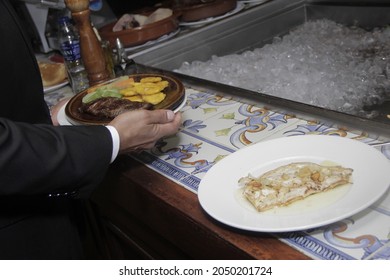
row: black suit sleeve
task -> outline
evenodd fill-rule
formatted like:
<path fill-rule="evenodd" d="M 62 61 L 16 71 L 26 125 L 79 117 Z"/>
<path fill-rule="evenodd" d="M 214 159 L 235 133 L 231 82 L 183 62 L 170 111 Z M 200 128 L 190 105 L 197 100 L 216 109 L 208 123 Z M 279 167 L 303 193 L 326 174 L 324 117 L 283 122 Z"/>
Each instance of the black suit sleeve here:
<path fill-rule="evenodd" d="M 102 126 L 76 127 L 56 127 L 44 124 L 36 125 L 14 122 L 0 118 L 0 195 L 32 195 L 47 194 L 59 192 L 71 192 L 78 189 L 81 194 L 86 194 L 99 183 L 109 165 L 112 151 L 112 139 L 109 130 Z"/>
<path fill-rule="evenodd" d="M 17 0 L 0 0 L 0 66 L 1 70 L 0 81 L 0 259 L 82 259 L 82 243 L 80 237 L 85 223 L 80 206 L 84 200 L 69 199 L 75 197 L 63 194 L 77 192 L 80 197 L 87 197 L 99 183 L 108 168 L 112 153 L 112 141 L 110 131 L 102 126 L 53 126 L 45 101 L 40 73 L 30 39 L 25 32 L 27 28 L 21 24 L 11 3 L 16 6 L 24 2 Z"/>
<path fill-rule="evenodd" d="M 52 126 L 43 94 L 42 84 L 38 67 L 29 39 L 14 10 L 7 0 L 0 0 L 0 35 L 3 41 L 0 45 L 0 66 L 3 70 L 0 80 L 0 197 L 4 197 L 24 195 L 38 195 L 54 193 L 69 192 L 79 189 L 81 194 L 85 194 L 102 179 L 111 159 L 112 147 L 111 133 L 103 126 L 63 127 L 56 127 Z"/>

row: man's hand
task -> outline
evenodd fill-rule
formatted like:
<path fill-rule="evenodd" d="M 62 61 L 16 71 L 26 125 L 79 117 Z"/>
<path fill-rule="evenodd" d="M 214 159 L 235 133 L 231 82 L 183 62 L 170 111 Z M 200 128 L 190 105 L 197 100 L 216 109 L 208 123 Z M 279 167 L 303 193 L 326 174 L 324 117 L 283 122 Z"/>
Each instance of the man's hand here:
<path fill-rule="evenodd" d="M 137 150 L 149 149 L 153 148 L 156 142 L 162 137 L 174 134 L 177 132 L 181 124 L 181 114 L 168 110 L 155 110 L 151 111 L 147 110 L 134 110 L 122 114 L 118 116 L 108 124 L 117 129 L 120 139 L 120 144 L 119 153 L 124 153 Z"/>

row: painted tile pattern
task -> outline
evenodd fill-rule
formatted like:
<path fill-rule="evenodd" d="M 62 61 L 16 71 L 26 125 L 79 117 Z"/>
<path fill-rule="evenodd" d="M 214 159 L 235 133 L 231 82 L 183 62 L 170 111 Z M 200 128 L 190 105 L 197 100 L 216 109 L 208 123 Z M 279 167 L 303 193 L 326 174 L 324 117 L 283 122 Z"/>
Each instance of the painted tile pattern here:
<path fill-rule="evenodd" d="M 177 183 L 195 194 L 202 178 L 212 166 L 224 157 L 246 146 L 259 142 L 276 138 L 310 134 L 327 135 L 333 135 L 351 138 L 369 144 L 379 143 L 380 141 L 368 137 L 364 133 L 348 131 L 320 123 L 309 122 L 287 115 L 276 113 L 261 107 L 244 104 L 208 92 L 186 87 L 187 100 L 186 104 L 182 109 L 183 121 L 181 129 L 177 135 L 160 140 L 153 150 L 141 153 L 134 157 L 152 169 Z M 309 256 L 315 259 L 337 260 L 342 259 L 390 259 L 390 193 L 388 192 L 381 200 L 369 208 L 349 218 L 330 225 L 305 231 L 275 234 L 277 238 Z M 379 148 L 386 157 L 390 159 L 390 145 L 386 145 Z M 52 94 L 53 99 L 59 100 L 58 94 Z M 49 104 L 54 101 L 47 95 L 47 100 Z"/>

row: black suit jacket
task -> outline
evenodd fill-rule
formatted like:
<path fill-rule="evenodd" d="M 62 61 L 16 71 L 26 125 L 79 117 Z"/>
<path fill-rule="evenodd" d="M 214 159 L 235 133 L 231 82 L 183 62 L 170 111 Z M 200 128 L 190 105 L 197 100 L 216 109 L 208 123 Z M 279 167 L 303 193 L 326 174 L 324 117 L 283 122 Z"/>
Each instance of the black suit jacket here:
<path fill-rule="evenodd" d="M 45 104 L 41 79 L 34 53 L 13 9 L 8 0 L 0 0 L 0 66 L 2 70 L 0 76 L 0 259 L 57 259 L 80 258 L 81 247 L 76 225 L 78 212 L 73 211 L 76 198 L 86 197 L 100 181 L 109 165 L 112 151 L 112 141 L 109 131 L 101 126 L 72 126 L 56 127 L 52 126 L 48 108 Z"/>

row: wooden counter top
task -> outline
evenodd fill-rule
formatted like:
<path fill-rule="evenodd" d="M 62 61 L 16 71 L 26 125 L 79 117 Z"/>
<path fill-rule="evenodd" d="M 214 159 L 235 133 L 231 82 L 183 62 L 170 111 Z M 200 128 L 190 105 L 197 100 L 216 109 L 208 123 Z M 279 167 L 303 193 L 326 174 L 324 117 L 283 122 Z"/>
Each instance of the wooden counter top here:
<path fill-rule="evenodd" d="M 239 231 L 225 226 L 214 220 L 204 212 L 198 202 L 196 195 L 172 181 L 152 170 L 128 156 L 122 156 L 112 165 L 103 183 L 94 193 L 91 199 L 92 208 L 97 215 L 95 232 L 98 244 L 99 257 L 115 259 L 257 259 L 309 259 L 309 258 L 271 235 Z"/>

